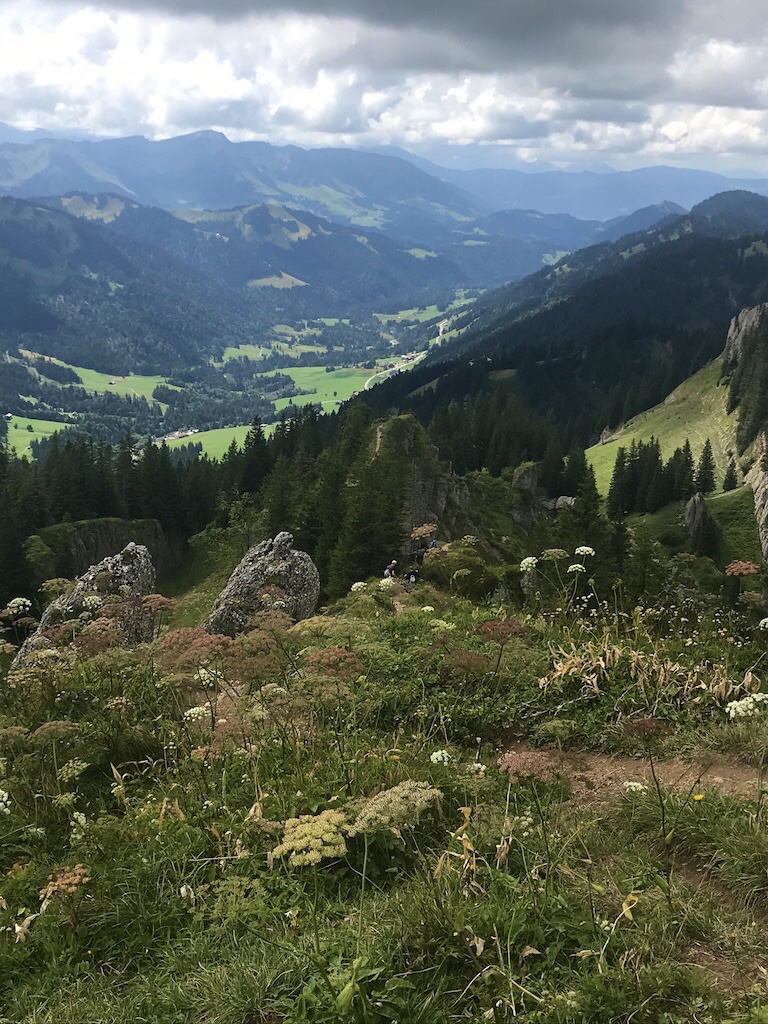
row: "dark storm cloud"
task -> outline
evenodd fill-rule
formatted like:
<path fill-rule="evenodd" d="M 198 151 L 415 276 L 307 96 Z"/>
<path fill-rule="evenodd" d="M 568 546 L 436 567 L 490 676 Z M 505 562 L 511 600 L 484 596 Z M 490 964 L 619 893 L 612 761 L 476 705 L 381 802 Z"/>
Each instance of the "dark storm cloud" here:
<path fill-rule="evenodd" d="M 651 47 L 647 58 L 652 62 L 655 50 L 664 51 L 685 19 L 687 0 L 427 0 L 249 0 L 137 0 L 109 0 L 107 5 L 127 11 L 153 10 L 175 15 L 201 15 L 220 21 L 237 20 L 250 15 L 284 15 L 290 13 L 333 19 L 347 18 L 374 26 L 398 30 L 421 29 L 439 39 L 453 37 L 463 46 L 465 58 L 473 68 L 478 60 L 476 44 L 482 42 L 482 51 L 496 66 L 543 61 L 576 61 L 607 53 L 612 46 L 635 40 Z M 450 65 L 460 53 L 445 53 Z M 53 4 L 70 0 L 50 0 Z M 375 50 L 368 53 L 375 60 Z M 495 69 L 486 64 L 485 70 Z"/>

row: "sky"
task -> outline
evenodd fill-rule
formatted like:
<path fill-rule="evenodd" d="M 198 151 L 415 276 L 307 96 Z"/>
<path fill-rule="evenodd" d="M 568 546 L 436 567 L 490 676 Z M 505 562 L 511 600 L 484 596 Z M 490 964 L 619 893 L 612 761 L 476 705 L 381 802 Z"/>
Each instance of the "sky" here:
<path fill-rule="evenodd" d="M 235 0 L 112 0 L 89 6 L 69 0 L 0 0 L 0 120 L 19 128 L 116 136 L 138 134 L 157 139 L 203 129 L 221 130 L 234 140 L 255 139 L 309 146 L 399 146 L 461 166 L 608 164 L 617 168 L 667 163 L 730 172 L 768 173 L 768 0 Z"/>

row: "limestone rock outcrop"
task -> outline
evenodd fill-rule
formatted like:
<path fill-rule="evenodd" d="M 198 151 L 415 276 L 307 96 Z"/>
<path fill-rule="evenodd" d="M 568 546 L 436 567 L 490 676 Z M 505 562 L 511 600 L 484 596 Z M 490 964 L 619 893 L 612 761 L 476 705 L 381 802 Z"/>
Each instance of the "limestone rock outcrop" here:
<path fill-rule="evenodd" d="M 745 308 L 732 319 L 727 336 L 724 354 L 724 360 L 726 364 L 732 364 L 739 361 L 743 351 L 745 339 L 758 327 L 763 317 L 768 316 L 768 304 L 763 304 L 758 306 Z"/>
<path fill-rule="evenodd" d="M 706 500 L 703 494 L 699 492 L 692 496 L 685 506 L 684 517 L 684 524 L 692 543 L 694 550 L 698 550 L 705 540 L 710 518 Z"/>
<path fill-rule="evenodd" d="M 128 598 L 141 598 L 154 592 L 156 575 L 148 548 L 131 542 L 117 555 L 110 556 L 93 566 L 77 580 L 73 590 L 55 599 L 45 610 L 36 631 L 25 641 L 14 659 L 12 670 L 20 668 L 31 654 L 52 646 L 44 633 L 51 627 L 89 612 L 90 607 L 97 607 L 107 598 L 122 598 L 122 606 L 115 617 L 120 625 L 125 646 L 151 641 L 154 622 L 152 615 L 143 613 L 141 609 L 132 606 Z"/>
<path fill-rule="evenodd" d="M 296 621 L 311 617 L 315 611 L 320 591 L 319 573 L 310 556 L 293 548 L 293 536 L 289 533 L 281 532 L 275 538 L 253 546 L 234 571 L 204 625 L 205 629 L 212 634 L 224 634 L 234 637 L 247 629 L 249 616 L 260 611 L 279 610 L 289 615 Z"/>

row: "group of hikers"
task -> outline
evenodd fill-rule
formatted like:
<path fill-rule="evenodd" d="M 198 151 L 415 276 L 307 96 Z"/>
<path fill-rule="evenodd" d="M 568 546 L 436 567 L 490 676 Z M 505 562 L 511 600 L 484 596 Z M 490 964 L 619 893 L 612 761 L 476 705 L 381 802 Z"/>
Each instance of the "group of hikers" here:
<path fill-rule="evenodd" d="M 413 554 L 418 567 L 409 569 L 403 574 L 403 579 L 406 583 L 415 584 L 419 578 L 419 569 L 422 565 L 428 549 L 422 543 Z M 394 559 L 385 567 L 383 574 L 384 578 L 397 578 L 399 574 L 398 560 Z M 437 540 L 433 539 L 429 544 L 429 548 L 437 548 L 439 545 Z"/>

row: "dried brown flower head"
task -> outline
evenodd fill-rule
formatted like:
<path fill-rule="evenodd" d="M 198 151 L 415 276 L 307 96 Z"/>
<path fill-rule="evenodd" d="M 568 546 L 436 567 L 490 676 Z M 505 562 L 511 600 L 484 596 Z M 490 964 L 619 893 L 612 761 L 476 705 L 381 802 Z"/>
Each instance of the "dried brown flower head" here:
<path fill-rule="evenodd" d="M 73 896 L 91 880 L 86 867 L 81 864 L 77 864 L 72 868 L 65 867 L 57 869 L 49 876 L 48 883 L 44 889 L 40 890 L 40 898 L 47 901 L 56 898 L 65 898 Z"/>
<path fill-rule="evenodd" d="M 445 666 L 449 673 L 453 675 L 476 677 L 484 675 L 492 671 L 493 667 L 491 661 L 484 655 L 478 652 L 461 649 L 447 652 L 445 659 Z"/>
<path fill-rule="evenodd" d="M 514 636 L 521 636 L 527 633 L 527 628 L 512 618 L 489 620 L 476 626 L 471 632 L 486 642 L 491 642 L 504 645 Z"/>
<path fill-rule="evenodd" d="M 515 783 L 526 781 L 551 782 L 555 780 L 558 774 L 556 761 L 551 755 L 544 751 L 516 751 L 510 750 L 502 754 L 498 762 L 499 771 L 508 773 L 510 782 Z"/>
<path fill-rule="evenodd" d="M 365 668 L 359 659 L 353 652 L 341 647 L 334 647 L 315 651 L 305 658 L 305 666 L 309 671 L 326 677 L 350 680 L 365 673 Z"/>
<path fill-rule="evenodd" d="M 754 575 L 759 571 L 757 565 L 750 561 L 734 560 L 726 567 L 725 572 L 727 576 L 744 577 Z"/>

